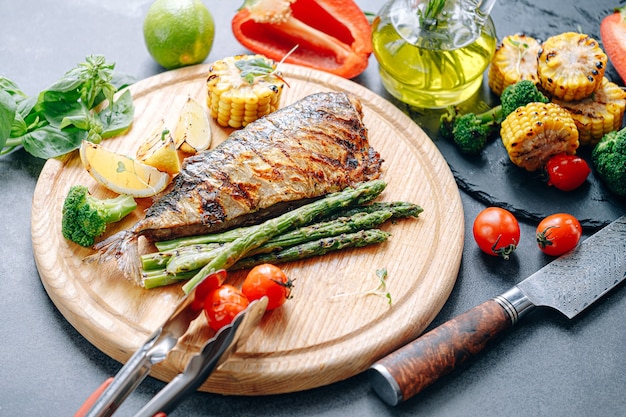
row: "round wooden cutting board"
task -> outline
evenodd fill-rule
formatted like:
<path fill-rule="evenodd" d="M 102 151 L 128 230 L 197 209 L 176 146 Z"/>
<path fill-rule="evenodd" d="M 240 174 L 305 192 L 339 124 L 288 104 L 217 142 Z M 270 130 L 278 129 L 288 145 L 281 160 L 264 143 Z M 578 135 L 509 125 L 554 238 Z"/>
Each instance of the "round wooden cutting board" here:
<path fill-rule="evenodd" d="M 260 395 L 300 391 L 340 381 L 363 371 L 378 359 L 418 336 L 434 318 L 446 301 L 455 283 L 462 254 L 464 222 L 459 192 L 447 163 L 426 134 L 411 120 L 387 101 L 356 83 L 330 74 L 284 64 L 283 74 L 290 87 L 284 90 L 281 106 L 287 105 L 307 95 L 322 91 L 347 91 L 361 98 L 371 144 L 383 157 L 383 178 L 389 184 L 379 199 L 412 201 L 425 209 L 418 219 L 406 219 L 383 226 L 392 235 L 386 243 L 283 265 L 284 270 L 295 283 L 292 299 L 279 309 L 267 313 L 247 341 L 210 376 L 201 389 L 210 392 L 235 395 Z M 82 259 L 93 252 L 65 240 L 61 233 L 61 208 L 70 185 L 85 184 L 95 196 L 114 196 L 95 182 L 83 168 L 76 152 L 63 158 L 47 161 L 36 186 L 32 209 L 32 237 L 34 254 L 43 285 L 59 310 L 80 333 L 104 353 L 124 363 L 174 309 L 183 294 L 179 285 L 150 290 L 140 288 L 123 277 L 115 263 L 87 263 Z M 131 87 L 136 110 L 132 128 L 124 135 L 102 142 L 107 148 L 131 155 L 163 118 L 167 127 L 174 128 L 181 108 L 189 96 L 204 104 L 209 65 L 200 65 L 163 73 L 137 83 Z M 187 360 L 212 334 L 201 315 L 166 360 L 152 369 L 153 377 L 168 381 L 183 370 Z M 392 298 L 391 305 L 384 296 L 365 294 L 380 284 L 375 271 L 385 268 L 388 272 L 387 288 Z M 140 219 L 149 201 L 141 201 L 140 208 L 106 232 L 111 233 L 129 227 Z M 213 124 L 214 145 L 224 140 L 231 131 Z M 229 280 L 236 284 L 243 278 L 243 272 L 229 274 Z"/>

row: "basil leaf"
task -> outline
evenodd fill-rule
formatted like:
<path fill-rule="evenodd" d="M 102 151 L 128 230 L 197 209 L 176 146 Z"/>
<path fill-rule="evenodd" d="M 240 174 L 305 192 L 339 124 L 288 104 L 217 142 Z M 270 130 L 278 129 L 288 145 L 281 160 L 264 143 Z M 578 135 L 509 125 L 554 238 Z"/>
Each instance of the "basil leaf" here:
<path fill-rule="evenodd" d="M 85 112 L 84 105 L 80 102 L 66 98 L 66 93 L 62 93 L 49 91 L 44 94 L 40 95 L 40 99 L 37 106 L 37 111 L 52 125 L 60 128 L 64 127 L 63 122 L 64 118 L 79 115 L 84 115 Z"/>
<path fill-rule="evenodd" d="M 25 95 L 14 82 L 10 80 L 5 77 L 0 76 L 0 90 L 6 91 L 9 95 L 13 96 L 17 96 L 26 97 L 26 93 Z"/>
<path fill-rule="evenodd" d="M 275 68 L 271 64 L 267 59 L 261 57 L 252 58 L 242 59 L 235 61 L 235 65 L 241 72 L 240 76 L 248 82 L 253 85 L 255 77 L 267 75 L 273 72 Z"/>
<path fill-rule="evenodd" d="M 0 90 L 0 149 L 2 149 L 10 135 L 12 126 L 15 119 L 17 109 L 17 105 L 11 94 L 4 90 Z"/>
<path fill-rule="evenodd" d="M 22 144 L 27 152 L 36 157 L 46 159 L 57 157 L 65 154 L 79 148 L 81 143 L 87 136 L 87 132 L 83 130 L 73 127 L 64 129 L 60 129 L 50 125 L 47 125 L 28 133 L 22 137 Z"/>
<path fill-rule="evenodd" d="M 132 123 L 134 115 L 134 106 L 131 94 L 129 90 L 126 90 L 116 101 L 98 114 L 103 127 L 101 134 L 103 139 L 109 138 L 118 135 L 127 129 Z"/>
<path fill-rule="evenodd" d="M 77 93 L 80 86 L 82 85 L 83 81 L 75 76 L 66 74 L 64 77 L 56 81 L 46 89 L 39 94 L 45 94 L 46 92 L 50 92 L 67 93 L 72 92 Z M 77 94 L 77 98 L 81 95 Z"/>

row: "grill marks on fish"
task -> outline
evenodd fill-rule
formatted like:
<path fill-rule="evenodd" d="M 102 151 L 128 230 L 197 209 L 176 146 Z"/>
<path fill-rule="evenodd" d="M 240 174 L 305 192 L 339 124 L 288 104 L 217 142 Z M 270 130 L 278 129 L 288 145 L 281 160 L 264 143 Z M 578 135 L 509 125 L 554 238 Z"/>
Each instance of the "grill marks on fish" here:
<path fill-rule="evenodd" d="M 146 216 L 121 236 L 113 236 L 97 246 L 103 253 L 102 259 L 117 257 L 122 267 L 133 274 L 138 273 L 138 267 L 127 267 L 132 261 L 125 256 L 129 245 L 136 245 L 137 236 L 142 235 L 152 240 L 164 240 L 189 235 L 212 232 L 258 221 L 325 195 L 380 176 L 382 161 L 378 153 L 369 144 L 360 101 L 344 93 L 318 93 L 306 97 L 250 124 L 244 129 L 233 132 L 228 139 L 214 149 L 205 151 L 185 159 L 181 171 L 165 194 L 158 198 L 146 212 Z"/>

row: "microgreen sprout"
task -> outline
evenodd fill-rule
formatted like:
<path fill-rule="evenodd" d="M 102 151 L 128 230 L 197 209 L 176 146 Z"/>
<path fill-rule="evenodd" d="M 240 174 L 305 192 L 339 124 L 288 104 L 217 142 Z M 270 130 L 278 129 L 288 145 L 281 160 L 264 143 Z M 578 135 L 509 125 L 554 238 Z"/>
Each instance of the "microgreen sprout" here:
<path fill-rule="evenodd" d="M 384 296 L 388 300 L 388 304 L 391 305 L 392 301 L 391 293 L 387 289 L 387 281 L 388 273 L 386 268 L 376 270 L 376 274 L 379 280 L 378 286 L 372 289 L 363 291 L 353 292 L 348 292 L 340 293 L 335 295 L 330 299 L 336 299 L 341 297 L 364 296 L 374 295 L 379 296 Z"/>

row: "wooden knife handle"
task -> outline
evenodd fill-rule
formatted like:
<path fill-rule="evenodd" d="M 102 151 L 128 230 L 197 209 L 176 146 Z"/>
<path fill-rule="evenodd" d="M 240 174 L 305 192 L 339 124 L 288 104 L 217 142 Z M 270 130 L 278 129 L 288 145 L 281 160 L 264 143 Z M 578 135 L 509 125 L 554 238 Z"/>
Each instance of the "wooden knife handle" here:
<path fill-rule="evenodd" d="M 512 326 L 513 322 L 510 316 L 498 302 L 492 299 L 443 324 L 427 333 L 416 340 L 385 357 L 374 364 L 369 371 L 371 385 L 381 398 L 390 405 L 395 405 L 410 398 L 478 353 L 493 339 L 500 333 Z"/>

